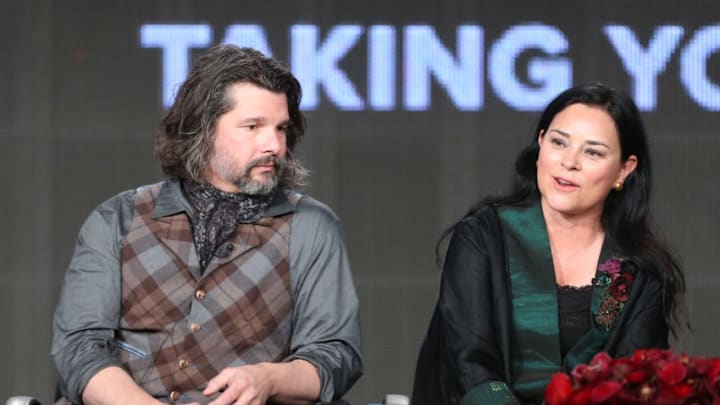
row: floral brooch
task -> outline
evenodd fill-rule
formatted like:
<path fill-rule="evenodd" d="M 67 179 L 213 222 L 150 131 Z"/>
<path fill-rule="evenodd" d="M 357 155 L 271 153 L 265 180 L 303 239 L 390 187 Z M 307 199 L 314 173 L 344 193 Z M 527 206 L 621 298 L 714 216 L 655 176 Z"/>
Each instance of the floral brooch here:
<path fill-rule="evenodd" d="M 632 274 L 623 270 L 623 263 L 621 258 L 611 258 L 602 263 L 598 267 L 598 274 L 595 280 L 594 287 L 602 289 L 602 293 L 600 306 L 595 318 L 596 323 L 607 331 L 611 329 L 629 297 L 631 287 L 634 278 Z"/>

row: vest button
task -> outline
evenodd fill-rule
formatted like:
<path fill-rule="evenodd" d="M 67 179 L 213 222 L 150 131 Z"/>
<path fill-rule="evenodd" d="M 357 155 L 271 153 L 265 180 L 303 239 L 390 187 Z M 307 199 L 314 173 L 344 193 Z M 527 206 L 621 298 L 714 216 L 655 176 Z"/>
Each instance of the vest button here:
<path fill-rule="evenodd" d="M 199 300 L 203 300 L 207 294 L 203 289 L 198 289 L 195 294 L 196 298 Z"/>
<path fill-rule="evenodd" d="M 191 326 L 191 330 L 194 332 L 198 332 L 202 329 L 201 328 L 200 324 L 196 323 L 192 323 Z"/>
<path fill-rule="evenodd" d="M 176 391 L 171 391 L 169 395 L 169 399 L 172 401 L 178 401 L 180 398 L 180 393 Z"/>
<path fill-rule="evenodd" d="M 182 369 L 187 368 L 189 366 L 189 362 L 187 360 L 183 359 L 178 362 L 178 365 L 181 370 Z"/>

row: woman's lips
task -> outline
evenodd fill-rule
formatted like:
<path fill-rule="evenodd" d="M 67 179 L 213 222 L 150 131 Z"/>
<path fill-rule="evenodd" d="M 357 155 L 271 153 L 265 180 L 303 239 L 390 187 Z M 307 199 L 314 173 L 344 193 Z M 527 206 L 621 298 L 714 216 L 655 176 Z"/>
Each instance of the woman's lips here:
<path fill-rule="evenodd" d="M 579 187 L 578 184 L 575 183 L 567 179 L 560 177 L 554 177 L 555 183 L 558 186 L 563 189 L 573 189 Z"/>

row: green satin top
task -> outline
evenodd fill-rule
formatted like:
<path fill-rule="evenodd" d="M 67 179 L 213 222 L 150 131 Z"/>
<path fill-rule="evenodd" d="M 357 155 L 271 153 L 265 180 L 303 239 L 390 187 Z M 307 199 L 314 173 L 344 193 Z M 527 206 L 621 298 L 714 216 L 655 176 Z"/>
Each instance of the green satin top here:
<path fill-rule="evenodd" d="M 596 353 L 601 350 L 609 335 L 609 331 L 594 321 L 589 331 L 570 349 L 565 358 L 561 357 L 558 320 L 557 285 L 554 274 L 551 250 L 540 202 L 526 208 L 508 207 L 499 209 L 499 214 L 507 256 L 507 262 L 511 283 L 514 338 L 512 342 L 513 348 L 513 392 L 524 403 L 542 403 L 545 388 L 552 374 L 563 369 L 569 372 L 576 364 L 589 362 Z M 594 284 L 591 308 L 593 318 L 598 313 L 605 290 Z M 612 255 L 604 243 L 598 263 L 603 263 Z M 596 272 L 595 280 L 601 279 Z"/>

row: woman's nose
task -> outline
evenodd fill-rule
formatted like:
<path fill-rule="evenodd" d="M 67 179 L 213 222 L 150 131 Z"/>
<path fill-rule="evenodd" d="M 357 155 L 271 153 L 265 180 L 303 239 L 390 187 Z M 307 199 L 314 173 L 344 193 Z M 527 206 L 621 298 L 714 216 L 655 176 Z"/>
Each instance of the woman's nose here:
<path fill-rule="evenodd" d="M 579 160 L 577 154 L 572 152 L 568 152 L 563 158 L 561 162 L 561 166 L 567 170 L 580 170 L 580 165 Z"/>

